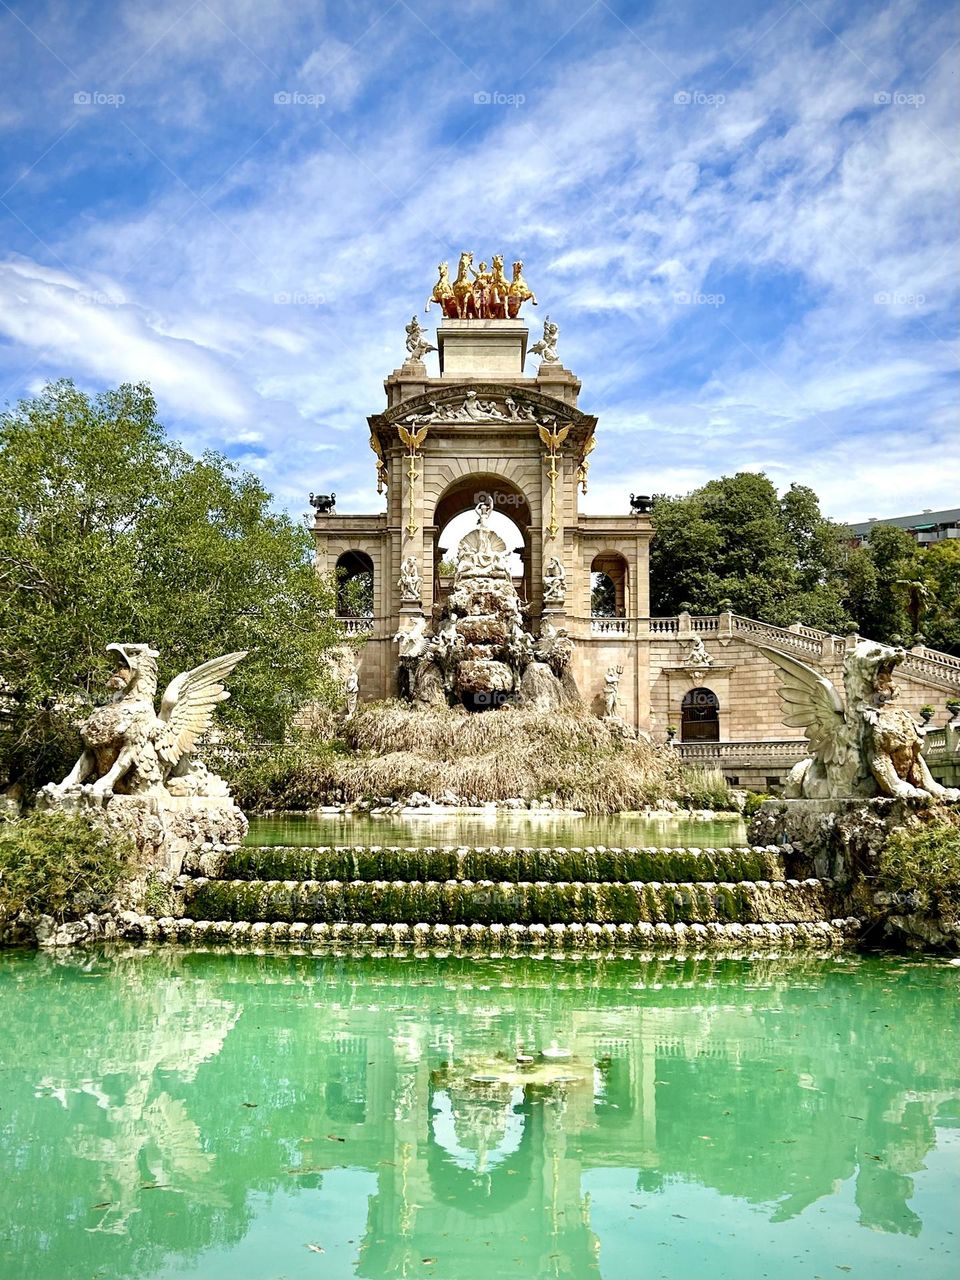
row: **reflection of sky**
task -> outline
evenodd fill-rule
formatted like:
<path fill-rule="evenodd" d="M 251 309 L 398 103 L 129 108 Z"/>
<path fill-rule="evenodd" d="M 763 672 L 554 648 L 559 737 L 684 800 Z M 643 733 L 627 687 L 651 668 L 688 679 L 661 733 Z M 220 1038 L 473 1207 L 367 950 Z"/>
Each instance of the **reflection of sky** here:
<path fill-rule="evenodd" d="M 486 1151 L 469 1149 L 463 1146 L 458 1136 L 458 1119 L 455 1115 L 449 1094 L 444 1090 L 434 1094 L 431 1124 L 434 1141 L 444 1150 L 459 1167 L 468 1170 L 490 1171 L 519 1149 L 524 1130 L 524 1115 L 516 1109 L 523 1103 L 523 1090 L 515 1087 L 503 1104 L 502 1136 L 493 1148 Z M 459 1128 L 464 1128 L 464 1122 L 460 1119 Z"/>
<path fill-rule="evenodd" d="M 602 1280 L 621 1280 L 648 1275 L 663 1280 L 690 1280 L 698 1275 L 714 1280 L 802 1280 L 847 1274 L 860 1280 L 886 1280 L 920 1277 L 924 1280 L 957 1280 L 958 1252 L 928 1245 L 931 1238 L 941 1242 L 946 1231 L 954 1231 L 960 1183 L 957 1160 L 960 1144 L 943 1130 L 938 1131 L 938 1147 L 925 1157 L 925 1170 L 915 1175 L 910 1207 L 925 1224 L 919 1237 L 864 1230 L 855 1201 L 856 1175 L 845 1180 L 833 1191 L 787 1221 L 776 1221 L 774 1204 L 754 1204 L 690 1181 L 668 1181 L 658 1193 L 637 1190 L 636 1170 L 607 1168 L 584 1171 L 581 1190 L 590 1196 L 590 1226 L 601 1243 L 599 1258 Z M 745 1270 L 746 1256 L 751 1258 L 749 1271 Z"/>

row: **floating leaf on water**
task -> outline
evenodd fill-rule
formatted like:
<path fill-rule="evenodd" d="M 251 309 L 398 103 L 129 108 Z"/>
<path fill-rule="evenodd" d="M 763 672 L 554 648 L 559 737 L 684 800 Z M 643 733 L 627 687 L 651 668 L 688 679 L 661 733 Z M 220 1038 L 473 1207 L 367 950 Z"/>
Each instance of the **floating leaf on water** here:
<path fill-rule="evenodd" d="M 307 1243 L 306 1248 L 314 1253 L 323 1254 L 325 1253 L 325 1249 L 317 1244 L 315 1243 Z"/>
<path fill-rule="evenodd" d="M 259 1105 L 252 1102 L 248 1102 L 244 1101 L 241 1105 L 247 1108 L 255 1108 Z"/>
<path fill-rule="evenodd" d="M 344 1143 L 346 1142 L 346 1138 L 341 1136 L 330 1134 L 325 1135 L 326 1140 Z"/>

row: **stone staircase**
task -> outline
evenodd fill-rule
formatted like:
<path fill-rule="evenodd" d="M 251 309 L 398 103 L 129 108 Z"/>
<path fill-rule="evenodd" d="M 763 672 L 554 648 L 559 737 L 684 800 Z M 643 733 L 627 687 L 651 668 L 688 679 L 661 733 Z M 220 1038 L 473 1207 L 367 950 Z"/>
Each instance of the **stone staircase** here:
<path fill-rule="evenodd" d="M 503 952 L 523 950 L 674 950 L 832 948 L 855 942 L 861 927 L 857 918 L 839 918 L 840 900 L 831 880 L 787 878 L 782 854 L 773 847 L 718 848 L 509 848 L 251 847 L 224 854 L 203 854 L 193 872 L 179 877 L 170 893 L 169 914 L 158 917 L 125 912 L 120 929 L 126 937 L 250 944 L 281 942 L 420 947 Z"/>

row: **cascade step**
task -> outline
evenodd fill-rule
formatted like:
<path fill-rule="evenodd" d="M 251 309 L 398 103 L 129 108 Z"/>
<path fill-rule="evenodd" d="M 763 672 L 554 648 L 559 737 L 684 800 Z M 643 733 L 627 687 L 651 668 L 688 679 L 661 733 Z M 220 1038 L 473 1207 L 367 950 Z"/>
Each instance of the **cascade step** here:
<path fill-rule="evenodd" d="M 499 881 L 628 883 L 635 882 L 687 883 L 693 881 L 739 882 L 784 880 L 783 856 L 773 847 L 703 849 L 695 848 L 448 848 L 262 846 L 241 848 L 230 855 L 219 875 L 231 879 L 267 880 L 414 881 Z"/>
<path fill-rule="evenodd" d="M 801 923 L 829 919 L 833 914 L 833 883 L 825 880 L 720 882 L 541 882 L 334 880 L 212 880 L 183 878 L 180 884 L 183 897 L 182 917 L 195 920 L 270 923 L 276 922 L 435 925 L 489 925 L 622 924 Z"/>

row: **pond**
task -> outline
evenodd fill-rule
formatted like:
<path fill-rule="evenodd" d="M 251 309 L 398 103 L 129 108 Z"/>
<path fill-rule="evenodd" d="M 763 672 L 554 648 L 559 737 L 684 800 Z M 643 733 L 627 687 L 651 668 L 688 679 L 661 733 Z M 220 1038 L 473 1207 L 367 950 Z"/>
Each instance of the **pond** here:
<path fill-rule="evenodd" d="M 956 970 L 942 962 L 877 958 L 612 961 L 498 960 L 131 948 L 74 956 L 11 952 L 0 957 L 0 1273 L 8 1280 L 294 1280 L 335 1277 L 529 1280 L 533 1277 L 812 1280 L 822 1276 L 955 1278 L 960 1096 L 956 1048 Z"/>
<path fill-rule="evenodd" d="M 606 816 L 579 816 L 563 811 L 516 811 L 492 809 L 478 812 L 409 811 L 404 815 L 282 814 L 252 817 L 245 844 L 256 846 L 290 845 L 303 846 L 442 846 L 582 847 L 602 845 L 612 848 L 645 847 L 735 847 L 746 843 L 746 826 L 740 818 L 732 814 L 705 821 L 688 817 L 650 818 L 638 813 L 623 813 Z"/>

